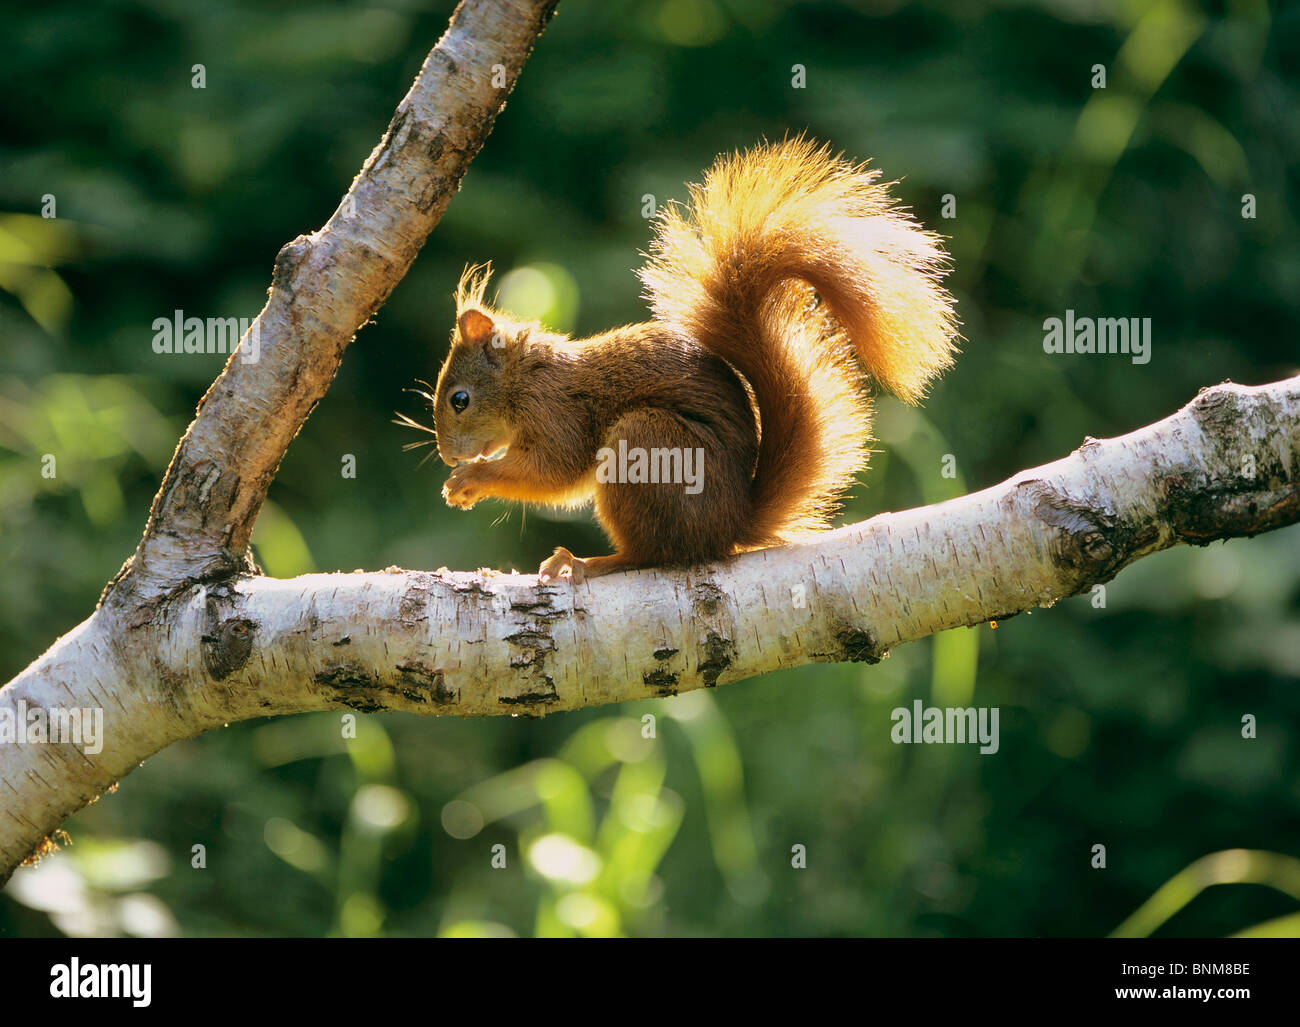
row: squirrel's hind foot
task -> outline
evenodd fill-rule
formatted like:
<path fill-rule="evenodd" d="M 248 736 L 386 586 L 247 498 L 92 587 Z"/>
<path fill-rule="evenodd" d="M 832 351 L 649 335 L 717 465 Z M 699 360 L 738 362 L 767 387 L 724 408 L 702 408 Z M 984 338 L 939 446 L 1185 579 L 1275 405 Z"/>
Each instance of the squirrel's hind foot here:
<path fill-rule="evenodd" d="M 592 557 L 584 559 L 575 556 L 563 546 L 556 548 L 552 556 L 542 563 L 539 569 L 539 582 L 544 585 L 554 580 L 569 578 L 575 586 L 582 584 L 588 579 L 632 568 L 635 564 L 620 554 Z"/>
<path fill-rule="evenodd" d="M 544 584 L 564 578 L 571 578 L 575 585 L 584 583 L 586 576 L 586 561 L 576 557 L 564 547 L 557 547 L 551 557 L 544 561 L 539 568 L 539 583 Z"/>

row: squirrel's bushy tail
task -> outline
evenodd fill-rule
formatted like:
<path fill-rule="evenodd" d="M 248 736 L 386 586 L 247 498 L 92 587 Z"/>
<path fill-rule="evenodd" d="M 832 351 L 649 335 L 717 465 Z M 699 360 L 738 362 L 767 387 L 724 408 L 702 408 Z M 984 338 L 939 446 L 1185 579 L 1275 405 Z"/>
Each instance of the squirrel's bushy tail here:
<path fill-rule="evenodd" d="M 828 149 L 799 138 L 719 159 L 700 185 L 691 187 L 688 207 L 670 206 L 659 216 L 648 262 L 640 273 L 656 320 L 724 358 L 748 380 L 758 406 L 762 438 L 753 487 L 754 519 L 740 547 L 766 546 L 827 527 L 840 497 L 866 462 L 870 410 L 853 352 L 876 380 L 907 402 L 918 401 L 928 383 L 951 363 L 958 335 L 952 299 L 941 283 L 947 258 L 937 238 L 896 205 L 879 173 L 834 157 Z"/>

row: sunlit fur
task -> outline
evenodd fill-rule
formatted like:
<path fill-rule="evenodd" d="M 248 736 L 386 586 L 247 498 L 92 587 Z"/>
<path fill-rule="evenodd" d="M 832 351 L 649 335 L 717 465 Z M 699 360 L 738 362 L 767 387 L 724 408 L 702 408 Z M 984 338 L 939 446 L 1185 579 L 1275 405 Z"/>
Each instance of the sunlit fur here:
<path fill-rule="evenodd" d="M 754 521 L 742 546 L 762 546 L 824 528 L 867 456 L 869 409 L 852 351 L 874 378 L 905 401 L 918 402 L 930 381 L 951 364 L 958 332 L 952 299 L 941 283 L 947 260 L 939 240 L 896 205 L 878 171 L 834 158 L 828 149 L 798 138 L 720 159 L 691 192 L 689 207 L 670 205 L 658 219 L 649 261 L 640 273 L 656 320 L 724 357 L 744 375 L 755 393 L 763 433 L 754 485 Z M 812 287 L 823 302 L 819 307 L 803 282 Z"/>
<path fill-rule="evenodd" d="M 492 273 L 492 266 L 490 262 L 466 267 L 459 279 L 455 295 L 457 317 L 471 309 L 484 309 L 484 295 Z"/>

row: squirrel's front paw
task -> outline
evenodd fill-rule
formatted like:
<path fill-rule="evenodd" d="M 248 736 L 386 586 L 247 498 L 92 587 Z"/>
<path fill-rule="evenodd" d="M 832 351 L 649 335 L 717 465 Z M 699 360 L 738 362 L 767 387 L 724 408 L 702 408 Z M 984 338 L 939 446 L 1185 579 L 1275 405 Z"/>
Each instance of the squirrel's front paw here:
<path fill-rule="evenodd" d="M 454 468 L 442 490 L 443 497 L 449 506 L 465 509 L 470 509 L 480 500 L 487 497 L 489 493 L 478 464 L 461 464 Z"/>

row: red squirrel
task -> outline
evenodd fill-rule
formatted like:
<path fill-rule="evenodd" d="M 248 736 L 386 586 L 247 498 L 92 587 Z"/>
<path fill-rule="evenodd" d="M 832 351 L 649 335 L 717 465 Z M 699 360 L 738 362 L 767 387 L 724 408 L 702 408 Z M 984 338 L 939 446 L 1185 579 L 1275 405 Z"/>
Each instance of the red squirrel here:
<path fill-rule="evenodd" d="M 570 576 L 574 581 L 639 567 L 700 562 L 793 541 L 827 528 L 840 498 L 866 464 L 870 409 L 862 370 L 905 401 L 918 402 L 930 382 L 952 363 L 959 337 L 953 299 L 941 283 L 949 260 L 938 238 L 897 205 L 879 174 L 801 138 L 719 158 L 684 208 L 672 203 L 657 217 L 648 261 L 640 272 L 654 319 L 579 340 L 507 316 L 483 303 L 490 268 L 468 268 L 456 289 L 457 323 L 432 398 L 438 453 L 454 469 L 442 490 L 448 505 L 468 509 L 487 497 L 571 507 L 593 500 L 597 517 L 616 552 L 580 559 L 561 546 L 539 568 L 541 582 Z"/>

